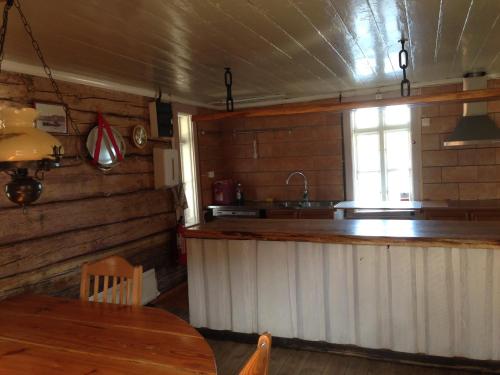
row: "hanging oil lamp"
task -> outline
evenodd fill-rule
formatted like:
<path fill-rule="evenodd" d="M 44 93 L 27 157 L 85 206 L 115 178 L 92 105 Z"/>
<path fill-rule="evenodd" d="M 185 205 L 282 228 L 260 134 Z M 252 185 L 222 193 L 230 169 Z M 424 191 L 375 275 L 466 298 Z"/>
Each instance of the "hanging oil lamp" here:
<path fill-rule="evenodd" d="M 38 174 L 60 166 L 61 158 L 63 154 L 63 148 L 59 140 L 46 132 L 33 126 L 37 115 L 35 108 L 23 108 L 1 107 L 0 112 L 0 171 L 4 171 L 11 177 L 11 181 L 5 185 L 5 193 L 9 200 L 23 207 L 37 200 L 42 192 L 43 187 Z M 59 100 L 64 106 L 68 121 L 73 128 L 76 135 L 80 135 L 78 128 L 74 122 L 60 90 L 52 75 L 52 71 L 46 62 L 40 49 L 39 44 L 35 39 L 30 25 L 21 8 L 20 0 L 6 0 L 3 11 L 3 20 L 0 30 L 0 68 L 3 58 L 5 41 L 7 30 L 9 11 L 14 5 L 18 12 L 25 30 L 28 35 L 37 54 L 51 83 L 55 93 Z M 30 176 L 30 170 L 34 172 L 34 176 Z"/>
<path fill-rule="evenodd" d="M 34 127 L 34 121 L 37 116 L 36 110 L 32 108 L 22 108 L 2 107 L 0 111 L 0 169 L 10 175 L 11 181 L 5 185 L 5 193 L 10 201 L 22 206 L 26 206 L 38 199 L 42 191 L 42 182 L 38 179 L 29 175 L 30 169 L 35 171 L 35 176 L 41 171 L 45 171 L 60 166 L 60 160 L 63 153 L 63 148 L 60 142 L 53 136 L 41 130 Z"/>

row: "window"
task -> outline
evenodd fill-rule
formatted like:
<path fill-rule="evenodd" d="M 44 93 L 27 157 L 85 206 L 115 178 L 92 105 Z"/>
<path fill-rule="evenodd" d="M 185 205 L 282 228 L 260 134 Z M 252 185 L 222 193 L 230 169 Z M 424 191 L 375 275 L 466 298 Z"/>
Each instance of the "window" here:
<path fill-rule="evenodd" d="M 182 178 L 188 207 L 184 211 L 185 226 L 193 225 L 199 223 L 199 211 L 198 194 L 197 177 L 195 151 L 195 141 L 193 125 L 191 119 L 191 115 L 179 113 L 178 118 L 179 149 L 181 166 Z"/>
<path fill-rule="evenodd" d="M 411 128 L 411 115 L 410 108 L 404 105 L 379 108 L 366 108 L 353 111 L 351 117 L 352 164 L 354 199 L 359 200 L 381 200 L 388 201 L 411 200 L 415 199 L 413 184 L 412 161 Z"/>

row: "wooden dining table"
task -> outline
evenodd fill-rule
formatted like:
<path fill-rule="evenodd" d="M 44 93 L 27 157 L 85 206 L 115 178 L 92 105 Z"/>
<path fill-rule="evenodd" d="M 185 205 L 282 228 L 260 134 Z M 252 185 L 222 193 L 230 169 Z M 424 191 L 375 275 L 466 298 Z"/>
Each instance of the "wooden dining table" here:
<path fill-rule="evenodd" d="M 150 375 L 163 374 L 216 374 L 216 367 L 213 352 L 204 338 L 191 326 L 183 320 L 163 310 L 147 307 L 138 307 L 88 302 L 77 300 L 36 295 L 25 295 L 8 299 L 0 302 L 0 374 L 16 375 L 21 374 L 39 375 L 54 374 L 146 374 Z"/>

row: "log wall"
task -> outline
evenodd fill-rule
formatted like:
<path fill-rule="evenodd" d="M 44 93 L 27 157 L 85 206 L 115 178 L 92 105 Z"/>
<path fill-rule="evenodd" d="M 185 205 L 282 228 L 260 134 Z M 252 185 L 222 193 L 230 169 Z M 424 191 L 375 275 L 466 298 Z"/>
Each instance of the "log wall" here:
<path fill-rule="evenodd" d="M 149 128 L 148 107 L 149 98 L 69 83 L 60 82 L 60 87 L 82 134 L 80 140 L 71 128 L 68 135 L 58 136 L 66 149 L 62 168 L 45 173 L 44 191 L 39 201 L 24 212 L 0 193 L 0 299 L 23 292 L 33 292 L 74 297 L 78 295 L 80 266 L 83 262 L 98 259 L 111 254 L 123 255 L 135 264 L 143 264 L 145 271 L 153 267 L 157 270 L 160 291 L 166 290 L 184 280 L 186 276 L 185 268 L 175 263 L 175 214 L 170 191 L 154 191 L 152 150 L 155 143 L 151 142 L 142 150 L 133 147 L 130 138 L 132 128 L 139 123 Z M 105 175 L 88 163 L 83 163 L 76 158 L 79 143 L 83 146 L 88 132 L 96 123 L 96 111 L 101 112 L 111 125 L 117 128 L 124 137 L 127 148 L 125 161 Z M 30 106 L 35 102 L 58 103 L 47 79 L 24 75 L 1 73 L 0 78 L 0 104 Z M 173 104 L 175 109 L 195 113 L 197 109 Z M 10 178 L 0 172 L 0 183 L 2 187 Z"/>

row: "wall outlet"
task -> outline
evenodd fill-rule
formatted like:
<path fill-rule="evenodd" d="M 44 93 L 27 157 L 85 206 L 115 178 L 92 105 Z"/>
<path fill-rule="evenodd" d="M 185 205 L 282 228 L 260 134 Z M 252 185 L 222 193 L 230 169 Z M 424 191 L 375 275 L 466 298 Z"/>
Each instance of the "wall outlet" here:
<path fill-rule="evenodd" d="M 207 176 L 208 174 L 208 178 L 214 178 L 215 176 L 215 172 L 213 171 L 208 171 Z"/>

